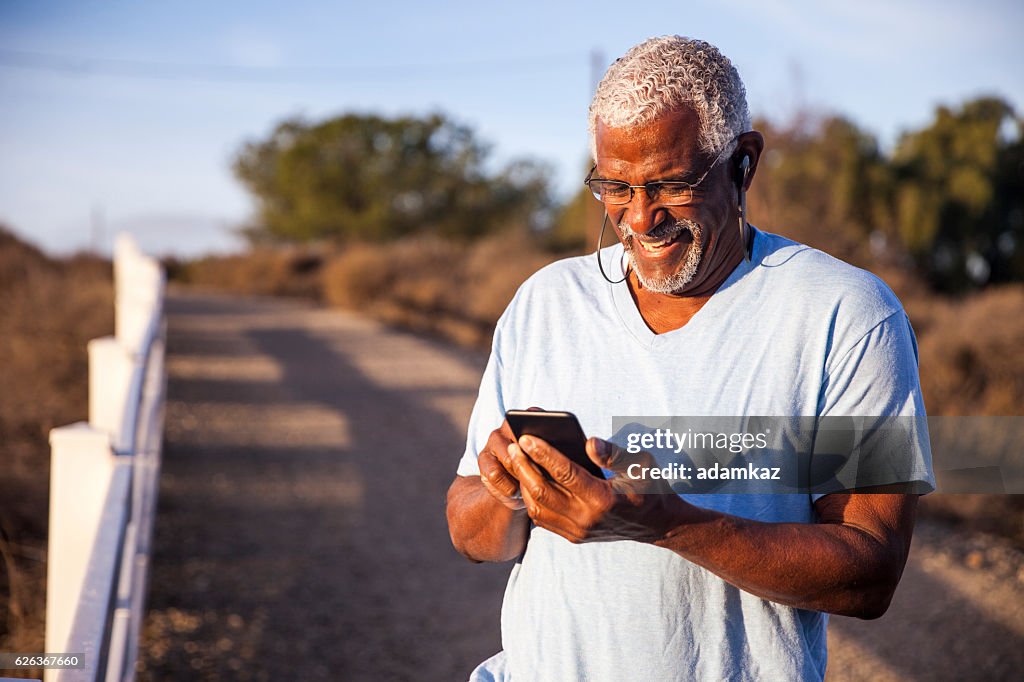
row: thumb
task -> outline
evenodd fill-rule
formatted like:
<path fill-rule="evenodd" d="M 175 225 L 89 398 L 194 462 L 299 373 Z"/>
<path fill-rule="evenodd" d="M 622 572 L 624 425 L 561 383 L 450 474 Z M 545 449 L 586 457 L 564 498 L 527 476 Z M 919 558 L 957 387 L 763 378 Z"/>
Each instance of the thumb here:
<path fill-rule="evenodd" d="M 614 444 L 596 437 L 592 437 L 587 440 L 585 446 L 586 452 L 591 460 L 600 467 L 608 469 L 612 468 L 611 464 L 614 459 Z"/>
<path fill-rule="evenodd" d="M 643 469 L 649 470 L 660 466 L 656 458 L 650 453 L 642 450 L 634 453 L 620 447 L 614 443 L 597 438 L 591 438 L 587 441 L 586 448 L 589 456 L 595 463 L 604 468 L 615 472 L 616 476 L 611 484 L 621 492 L 649 494 L 677 494 L 672 485 L 663 479 L 641 477 L 640 481 L 630 474 L 630 466 L 639 465 Z"/>
<path fill-rule="evenodd" d="M 628 454 L 614 443 L 595 437 L 591 437 L 586 444 L 586 448 L 591 460 L 603 468 L 617 471 L 626 464 L 625 459 Z"/>
<path fill-rule="evenodd" d="M 595 437 L 587 440 L 586 448 L 591 460 L 603 468 L 622 473 L 632 464 L 639 464 L 646 467 L 657 466 L 657 462 L 649 453 L 642 451 L 635 453 L 630 453 L 614 443 Z"/>

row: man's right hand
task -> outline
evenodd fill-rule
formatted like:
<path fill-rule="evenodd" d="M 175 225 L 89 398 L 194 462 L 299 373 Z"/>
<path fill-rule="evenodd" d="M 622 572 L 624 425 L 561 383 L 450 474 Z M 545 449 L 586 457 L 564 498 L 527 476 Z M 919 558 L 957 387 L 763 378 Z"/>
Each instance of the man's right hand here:
<path fill-rule="evenodd" d="M 482 484 L 485 488 L 497 501 L 510 510 L 516 511 L 526 508 L 520 492 L 519 482 L 511 472 L 512 466 L 508 446 L 514 442 L 514 436 L 506 420 L 500 427 L 491 432 L 484 449 L 479 455 L 477 460 Z"/>
<path fill-rule="evenodd" d="M 529 532 L 530 523 L 520 491 L 519 482 L 512 472 L 511 457 L 507 449 L 514 441 L 514 435 L 506 420 L 491 433 L 483 450 L 477 460 L 481 476 L 457 476 L 449 489 L 447 499 L 447 519 L 453 544 L 460 553 L 474 561 L 506 561 L 514 559 L 525 550 Z"/>

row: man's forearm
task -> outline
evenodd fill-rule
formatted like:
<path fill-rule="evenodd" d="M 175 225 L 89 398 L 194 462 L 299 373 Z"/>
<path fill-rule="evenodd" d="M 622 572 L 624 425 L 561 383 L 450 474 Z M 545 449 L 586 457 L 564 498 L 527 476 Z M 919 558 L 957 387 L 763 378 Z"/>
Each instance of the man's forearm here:
<path fill-rule="evenodd" d="M 525 549 L 529 528 L 529 518 L 524 510 L 512 511 L 499 502 L 486 490 L 478 476 L 458 476 L 449 488 L 447 499 L 447 516 L 451 538 L 455 548 L 462 554 L 473 561 L 506 561 L 518 557 Z"/>
<path fill-rule="evenodd" d="M 910 542 L 909 533 L 890 533 L 843 522 L 807 524 L 759 522 L 701 509 L 696 514 L 689 512 L 687 521 L 670 530 L 655 544 L 672 550 L 689 560 L 706 568 L 737 587 L 766 599 L 795 607 L 863 618 L 877 618 L 885 612 L 903 570 Z M 890 513 L 900 518 L 893 521 L 912 527 L 916 500 L 907 495 L 901 502 L 889 505 Z"/>

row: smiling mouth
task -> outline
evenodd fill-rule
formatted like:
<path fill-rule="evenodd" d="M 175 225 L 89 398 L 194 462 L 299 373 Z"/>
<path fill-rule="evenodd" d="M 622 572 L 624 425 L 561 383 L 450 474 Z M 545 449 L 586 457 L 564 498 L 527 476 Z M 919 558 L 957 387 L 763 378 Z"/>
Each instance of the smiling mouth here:
<path fill-rule="evenodd" d="M 677 223 L 668 235 L 659 239 L 643 239 L 634 233 L 632 240 L 640 245 L 641 249 L 652 254 L 657 254 L 682 241 L 683 241 L 684 234 L 688 239 L 684 241 L 692 242 L 693 238 L 692 233 L 685 224 Z"/>
<path fill-rule="evenodd" d="M 663 249 L 672 244 L 677 240 L 680 235 L 675 235 L 675 236 L 659 241 L 647 241 L 637 240 L 641 247 L 643 249 L 650 252 L 656 252 Z"/>

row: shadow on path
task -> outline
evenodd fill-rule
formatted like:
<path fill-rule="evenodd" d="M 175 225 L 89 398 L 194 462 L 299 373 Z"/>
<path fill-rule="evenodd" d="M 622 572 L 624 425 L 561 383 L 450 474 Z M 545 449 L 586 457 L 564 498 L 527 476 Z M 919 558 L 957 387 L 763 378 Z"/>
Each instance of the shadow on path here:
<path fill-rule="evenodd" d="M 500 649 L 498 608 L 509 566 L 473 566 L 452 550 L 444 517 L 444 497 L 466 437 L 437 401 L 458 401 L 468 417 L 476 384 L 429 386 L 431 376 L 416 382 L 417 360 L 409 354 L 423 348 L 426 362 L 438 362 L 439 347 L 361 323 L 331 327 L 306 322 L 303 315 L 324 316 L 326 312 L 223 298 L 177 297 L 169 303 L 171 371 L 167 429 L 142 678 L 379 680 L 384 679 L 456 680 L 465 678 L 476 663 Z M 394 365 L 388 388 L 366 376 L 354 354 L 381 348 L 379 340 L 408 355 Z M 248 354 L 277 369 L 274 381 L 251 381 L 245 376 L 203 377 L 203 367 L 216 376 L 226 359 Z M 442 359 L 478 378 L 482 365 L 479 356 L 467 361 L 448 349 Z M 175 354 L 192 368 L 175 379 Z M 205 325 L 230 316 L 231 324 Z"/>

